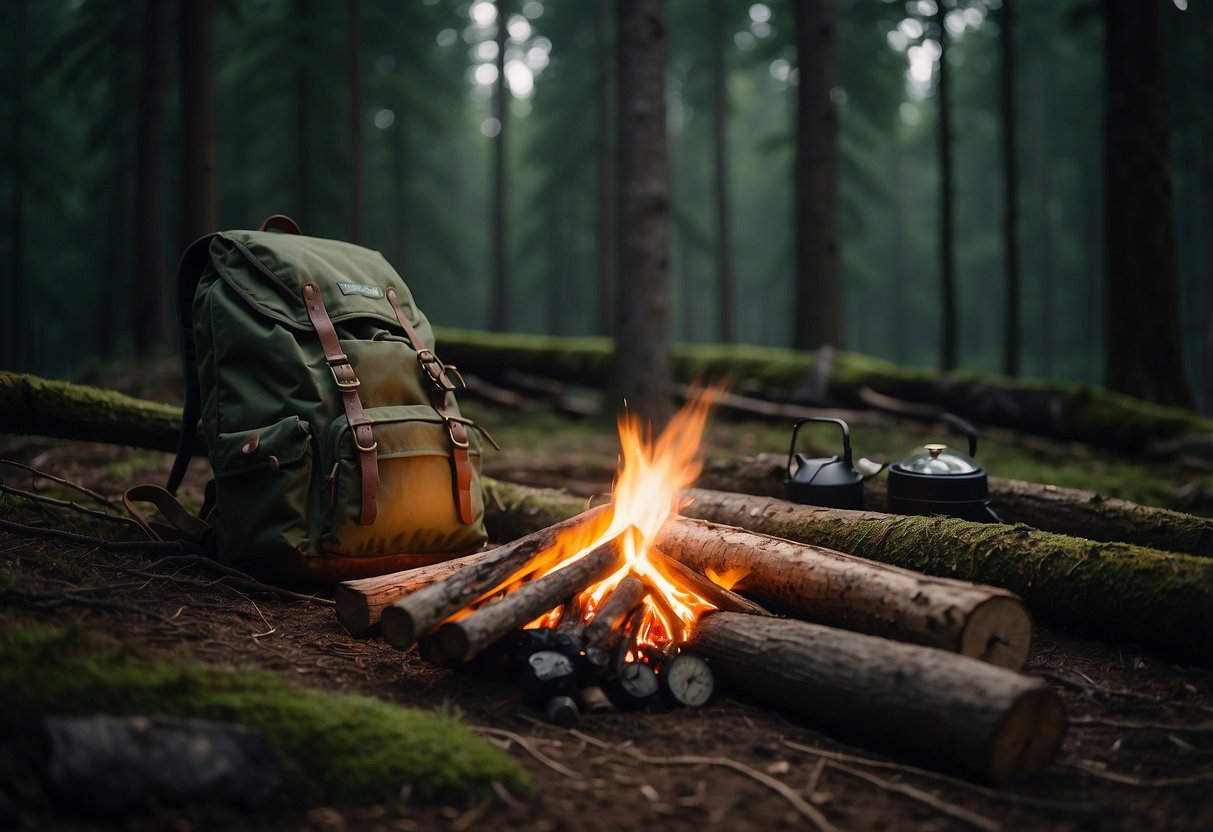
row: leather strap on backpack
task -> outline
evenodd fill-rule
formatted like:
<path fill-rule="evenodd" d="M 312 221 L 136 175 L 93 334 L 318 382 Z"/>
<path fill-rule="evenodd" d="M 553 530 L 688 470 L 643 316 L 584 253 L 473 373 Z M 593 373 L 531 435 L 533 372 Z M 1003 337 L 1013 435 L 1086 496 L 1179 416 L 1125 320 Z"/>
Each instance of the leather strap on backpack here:
<path fill-rule="evenodd" d="M 468 432 L 465 424 L 455 418 L 446 410 L 446 395 L 455 389 L 446 371 L 446 367 L 427 346 L 403 314 L 394 288 L 388 287 L 386 294 L 398 321 L 417 354 L 418 361 L 430 382 L 429 393 L 432 407 L 444 419 L 452 446 L 452 468 L 455 500 L 461 522 L 468 525 L 474 522 L 471 488 L 473 469 L 470 461 Z"/>
<path fill-rule="evenodd" d="M 327 362 L 342 398 L 344 408 L 354 439 L 361 475 L 361 525 L 373 525 L 377 512 L 377 493 L 380 488 L 376 450 L 377 446 L 373 433 L 371 420 L 365 416 L 358 390 L 360 383 L 347 355 L 341 350 L 339 340 L 317 286 L 309 282 L 303 286 L 303 296 L 309 316 L 321 342 Z"/>
<path fill-rule="evenodd" d="M 212 541 L 210 536 L 213 529 L 207 520 L 191 513 L 167 490 L 154 485 L 145 484 L 130 487 L 123 493 L 123 503 L 132 519 L 154 538 L 163 541 L 183 541 L 210 549 Z M 150 520 L 136 505 L 139 501 L 154 505 L 168 521 L 169 525 Z"/>

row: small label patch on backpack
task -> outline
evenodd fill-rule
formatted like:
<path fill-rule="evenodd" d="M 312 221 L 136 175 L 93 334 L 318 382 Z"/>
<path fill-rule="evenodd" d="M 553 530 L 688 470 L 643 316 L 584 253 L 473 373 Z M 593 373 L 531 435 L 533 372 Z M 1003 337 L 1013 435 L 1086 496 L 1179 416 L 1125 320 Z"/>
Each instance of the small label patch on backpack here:
<path fill-rule="evenodd" d="M 384 297 L 384 291 L 381 287 L 347 282 L 339 282 L 337 285 L 344 295 L 358 294 L 369 298 L 380 299 Z"/>

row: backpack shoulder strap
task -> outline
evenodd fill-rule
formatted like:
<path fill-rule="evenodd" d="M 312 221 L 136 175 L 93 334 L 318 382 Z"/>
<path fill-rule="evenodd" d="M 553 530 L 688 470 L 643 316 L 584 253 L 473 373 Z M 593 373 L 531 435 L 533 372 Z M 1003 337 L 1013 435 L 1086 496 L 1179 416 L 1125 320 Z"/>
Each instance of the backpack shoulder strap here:
<path fill-rule="evenodd" d="M 215 235 L 208 235 L 197 240 L 189 246 L 183 256 L 178 269 L 177 300 L 177 311 L 181 341 L 183 368 L 185 384 L 185 400 L 177 454 L 165 488 L 174 495 L 184 476 L 196 444 L 198 423 L 201 413 L 201 404 L 197 365 L 197 354 L 193 329 L 193 301 L 198 284 L 209 257 L 210 243 Z"/>

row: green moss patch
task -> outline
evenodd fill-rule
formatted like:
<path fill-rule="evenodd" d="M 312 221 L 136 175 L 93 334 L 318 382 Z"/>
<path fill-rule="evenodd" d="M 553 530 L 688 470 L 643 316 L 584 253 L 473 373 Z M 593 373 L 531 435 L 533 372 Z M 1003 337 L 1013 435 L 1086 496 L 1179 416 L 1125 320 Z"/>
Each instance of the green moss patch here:
<path fill-rule="evenodd" d="M 530 778 L 514 760 L 473 734 L 452 715 L 399 707 L 373 698 L 291 687 L 274 675 L 254 669 L 223 670 L 185 662 L 152 666 L 117 651 L 99 651 L 77 632 L 7 625 L 0 634 L 0 689 L 6 706 L 0 711 L 0 733 L 17 737 L 35 732 L 41 715 L 95 713 L 185 716 L 239 723 L 261 730 L 278 753 L 292 798 L 305 802 L 364 803 L 395 798 L 406 785 L 421 799 L 446 799 L 487 791 L 495 780 L 516 794 L 530 793 Z"/>

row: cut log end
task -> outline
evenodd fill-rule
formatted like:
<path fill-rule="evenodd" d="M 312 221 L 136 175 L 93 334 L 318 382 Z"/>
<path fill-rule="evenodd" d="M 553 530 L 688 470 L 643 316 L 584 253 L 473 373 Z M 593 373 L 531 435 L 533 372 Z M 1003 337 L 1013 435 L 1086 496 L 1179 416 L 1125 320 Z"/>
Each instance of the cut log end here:
<path fill-rule="evenodd" d="M 1017 597 L 996 595 L 981 603 L 973 609 L 961 635 L 960 654 L 1018 671 L 1024 666 L 1031 648 L 1033 633 L 1032 620 L 1024 604 Z"/>
<path fill-rule="evenodd" d="M 422 634 L 419 630 L 409 609 L 395 605 L 384 609 L 380 622 L 381 632 L 385 640 L 394 647 L 400 650 L 407 650 L 415 644 Z"/>
<path fill-rule="evenodd" d="M 364 633 L 373 626 L 371 612 L 365 596 L 343 585 L 338 585 L 334 595 L 335 607 L 338 620 L 350 635 L 358 635 Z"/>
<path fill-rule="evenodd" d="M 1054 690 L 1043 685 L 1023 692 L 1008 711 L 994 738 L 989 765 L 990 777 L 1000 783 L 1039 773 L 1056 757 L 1068 725 L 1068 721 L 1062 700 Z"/>

